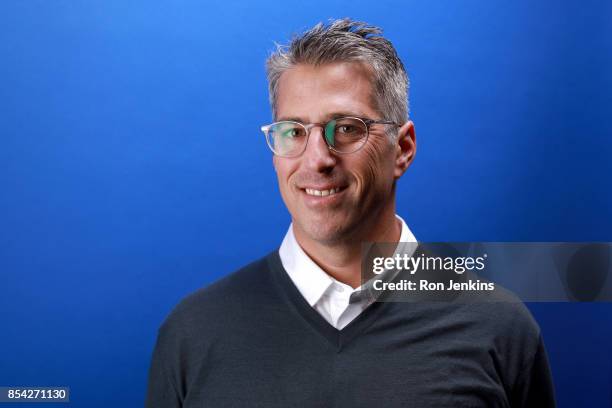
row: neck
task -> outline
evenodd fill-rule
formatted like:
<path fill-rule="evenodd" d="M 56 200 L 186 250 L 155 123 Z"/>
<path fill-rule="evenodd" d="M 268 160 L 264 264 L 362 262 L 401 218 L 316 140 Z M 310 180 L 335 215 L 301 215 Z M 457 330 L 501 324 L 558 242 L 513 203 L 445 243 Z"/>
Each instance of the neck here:
<path fill-rule="evenodd" d="M 336 240 L 332 242 L 322 242 L 311 239 L 294 224 L 293 231 L 297 241 L 306 254 L 328 274 L 337 280 L 355 288 L 361 285 L 361 247 L 364 242 L 398 242 L 401 234 L 401 221 L 395 217 L 395 206 L 393 205 L 379 213 L 378 217 L 360 225 L 358 231 L 352 231 L 346 234 L 349 238 Z"/>

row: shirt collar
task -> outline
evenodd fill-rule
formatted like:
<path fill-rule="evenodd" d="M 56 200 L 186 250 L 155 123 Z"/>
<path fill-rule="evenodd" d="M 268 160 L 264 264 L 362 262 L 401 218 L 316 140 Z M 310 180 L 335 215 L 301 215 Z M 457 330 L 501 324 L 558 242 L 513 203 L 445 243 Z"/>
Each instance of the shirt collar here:
<path fill-rule="evenodd" d="M 331 286 L 335 283 L 342 286 L 348 286 L 334 279 L 318 266 L 303 250 L 297 241 L 293 232 L 293 224 L 291 224 L 285 236 L 279 249 L 279 255 L 284 268 L 293 282 L 310 306 L 314 306 Z M 416 239 L 403 219 L 396 215 L 397 219 L 401 222 L 400 242 L 416 242 Z M 360 288 L 354 289 L 357 292 Z"/>
<path fill-rule="evenodd" d="M 333 284 L 335 280 L 321 269 L 303 250 L 298 243 L 293 232 L 293 224 L 291 224 L 287 232 L 279 249 L 279 255 L 284 268 L 296 286 L 310 306 L 314 306 L 329 287 Z"/>

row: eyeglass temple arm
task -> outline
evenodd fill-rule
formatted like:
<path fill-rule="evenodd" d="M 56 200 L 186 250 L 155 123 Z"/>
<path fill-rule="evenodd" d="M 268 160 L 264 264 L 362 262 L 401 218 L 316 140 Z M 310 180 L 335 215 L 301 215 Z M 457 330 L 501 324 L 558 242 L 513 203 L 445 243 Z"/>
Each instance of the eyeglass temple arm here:
<path fill-rule="evenodd" d="M 394 125 L 399 126 L 396 122 L 384 120 L 379 120 L 367 119 L 369 120 L 364 120 L 364 123 L 366 123 L 366 125 L 379 124 Z"/>

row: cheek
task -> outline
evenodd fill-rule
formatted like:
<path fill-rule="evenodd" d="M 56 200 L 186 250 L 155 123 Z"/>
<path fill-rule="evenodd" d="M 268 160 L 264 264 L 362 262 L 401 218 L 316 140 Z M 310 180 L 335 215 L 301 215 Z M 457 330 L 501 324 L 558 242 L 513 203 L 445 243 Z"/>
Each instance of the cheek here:
<path fill-rule="evenodd" d="M 281 159 L 279 159 L 275 156 L 274 155 L 273 164 L 276 173 L 279 184 L 279 186 L 281 186 L 285 184 L 288 177 L 289 170 L 289 166 L 287 166 L 287 163 Z"/>
<path fill-rule="evenodd" d="M 381 135 L 381 139 L 371 141 L 376 143 L 369 143 L 360 151 L 361 155 L 360 160 L 361 164 L 359 167 L 360 171 L 355 173 L 355 178 L 357 179 L 359 188 L 362 191 L 370 188 L 379 189 L 384 188 L 383 186 L 387 184 L 386 179 L 390 177 L 387 174 L 389 166 L 393 161 L 392 146 L 386 138 L 383 140 Z"/>
<path fill-rule="evenodd" d="M 292 163 L 290 163 L 280 159 L 274 158 L 273 162 L 275 171 L 276 172 L 279 189 L 283 200 L 287 203 L 290 197 L 291 193 L 290 182 L 289 182 L 293 169 Z"/>

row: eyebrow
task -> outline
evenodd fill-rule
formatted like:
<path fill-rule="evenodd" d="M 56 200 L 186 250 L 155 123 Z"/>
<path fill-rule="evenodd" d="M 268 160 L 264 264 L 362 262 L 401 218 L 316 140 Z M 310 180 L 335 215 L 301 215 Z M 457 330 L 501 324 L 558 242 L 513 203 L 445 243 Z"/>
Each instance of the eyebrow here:
<path fill-rule="evenodd" d="M 365 118 L 368 116 L 362 113 L 348 112 L 335 112 L 326 116 L 325 122 L 343 117 L 350 117 Z M 305 118 L 295 117 L 281 117 L 276 120 L 277 122 L 282 121 L 290 121 L 299 122 L 305 124 L 309 121 L 303 120 Z"/>

